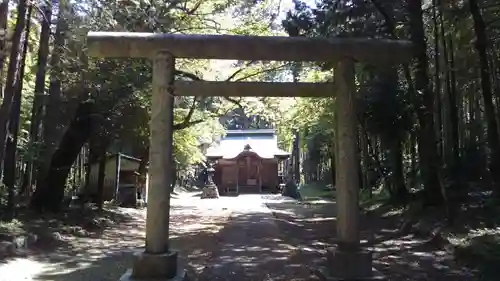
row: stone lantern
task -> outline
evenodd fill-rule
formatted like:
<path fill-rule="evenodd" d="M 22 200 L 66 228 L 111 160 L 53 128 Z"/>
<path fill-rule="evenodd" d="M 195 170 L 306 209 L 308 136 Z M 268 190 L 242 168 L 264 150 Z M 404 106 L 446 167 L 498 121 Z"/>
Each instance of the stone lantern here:
<path fill-rule="evenodd" d="M 207 179 L 204 185 L 202 192 L 201 199 L 215 198 L 219 198 L 219 194 L 218 189 L 213 180 L 213 177 L 215 173 L 215 170 L 212 163 L 209 163 L 207 170 L 206 169 L 207 175 Z"/>

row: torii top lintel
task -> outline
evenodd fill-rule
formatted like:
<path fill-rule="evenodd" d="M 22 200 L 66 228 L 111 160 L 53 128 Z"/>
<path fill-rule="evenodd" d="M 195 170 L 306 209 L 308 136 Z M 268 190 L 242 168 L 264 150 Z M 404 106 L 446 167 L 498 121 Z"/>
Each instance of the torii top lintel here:
<path fill-rule="evenodd" d="M 408 62 L 412 57 L 412 42 L 401 40 L 350 38 L 336 38 L 330 39 L 320 38 L 272 36 L 211 35 L 192 35 L 130 32 L 89 32 L 87 40 L 89 55 L 94 57 L 113 58 L 152 58 L 158 51 L 163 50 L 170 52 L 174 57 L 181 58 L 204 59 L 250 60 L 273 61 L 296 61 L 333 62 L 346 58 L 350 58 L 356 61 L 365 62 L 373 64 L 396 64 Z"/>

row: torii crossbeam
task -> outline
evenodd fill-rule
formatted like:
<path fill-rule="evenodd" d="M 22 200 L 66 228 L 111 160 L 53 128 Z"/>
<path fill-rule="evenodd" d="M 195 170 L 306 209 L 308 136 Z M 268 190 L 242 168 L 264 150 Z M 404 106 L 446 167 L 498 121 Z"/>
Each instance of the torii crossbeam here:
<path fill-rule="evenodd" d="M 377 64 L 391 64 L 405 62 L 411 55 L 411 44 L 407 41 L 383 39 L 343 38 L 328 39 L 324 38 L 269 36 L 215 35 L 193 35 L 149 33 L 111 32 L 90 32 L 87 41 L 90 56 L 113 58 L 153 58 L 159 50 L 166 50 L 176 58 L 207 59 L 241 60 L 280 61 L 296 61 L 333 62 L 348 58 L 353 60 Z"/>
<path fill-rule="evenodd" d="M 358 61 L 378 65 L 398 64 L 408 62 L 412 57 L 412 46 L 410 42 L 380 39 L 355 39 L 351 38 L 319 39 L 300 37 L 243 36 L 221 35 L 183 35 L 118 32 L 90 32 L 87 39 L 89 56 L 105 58 L 150 58 L 153 62 L 153 84 L 150 151 L 150 180 L 146 232 L 146 249 L 138 257 L 132 269 L 125 274 L 121 280 L 185 280 L 185 270 L 178 268 L 177 253 L 169 247 L 169 218 L 170 198 L 169 187 L 172 181 L 170 172 L 172 168 L 173 100 L 175 95 L 214 96 L 336 96 L 336 109 L 337 119 L 336 143 L 337 235 L 337 247 L 329 252 L 328 267 L 321 275 L 324 280 L 370 280 L 376 278 L 372 269 L 371 253 L 361 248 L 359 235 L 358 192 L 357 120 L 355 106 L 355 86 L 354 63 Z M 208 82 L 174 82 L 175 58 L 283 61 L 335 62 L 335 89 L 333 84 L 292 83 Z"/>

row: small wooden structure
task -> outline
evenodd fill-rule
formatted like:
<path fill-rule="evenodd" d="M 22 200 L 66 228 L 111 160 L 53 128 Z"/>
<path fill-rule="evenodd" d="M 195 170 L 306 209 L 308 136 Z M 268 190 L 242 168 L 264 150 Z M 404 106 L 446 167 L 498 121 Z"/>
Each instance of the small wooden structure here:
<path fill-rule="evenodd" d="M 278 148 L 277 143 L 277 137 L 274 129 L 259 129 L 257 130 L 229 130 L 224 138 L 207 150 L 206 156 L 208 160 L 216 160 L 214 180 L 221 194 L 230 193 L 252 193 L 271 192 L 278 191 L 279 183 L 278 177 L 279 169 L 279 161 L 289 158 L 289 153 Z"/>
<path fill-rule="evenodd" d="M 108 201 L 113 199 L 123 202 L 135 201 L 131 199 L 132 195 L 136 196 L 138 185 L 138 171 L 141 160 L 121 153 L 110 155 L 106 161 L 103 191 L 103 200 Z M 94 163 L 91 167 L 88 186 L 90 195 L 97 195 L 98 189 L 98 185 L 99 163 Z M 146 180 L 146 185 L 143 192 L 144 195 L 147 191 L 148 180 Z"/>

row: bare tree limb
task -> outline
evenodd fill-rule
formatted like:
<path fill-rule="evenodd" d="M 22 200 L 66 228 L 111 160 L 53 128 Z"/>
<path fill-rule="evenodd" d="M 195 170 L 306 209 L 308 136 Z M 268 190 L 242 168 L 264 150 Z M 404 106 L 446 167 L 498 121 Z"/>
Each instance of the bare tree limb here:
<path fill-rule="evenodd" d="M 194 121 L 190 121 L 196 109 L 198 102 L 198 97 L 194 97 L 193 102 L 187 114 L 182 122 L 174 125 L 174 131 L 176 126 L 179 127 L 186 128 L 192 125 L 194 125 L 203 122 L 203 119 L 202 121 L 198 120 Z M 206 98 L 205 97 L 200 100 L 201 101 L 202 101 Z"/>
<path fill-rule="evenodd" d="M 176 124 L 173 125 L 173 129 L 174 131 L 179 130 L 185 129 L 192 126 L 203 122 L 207 120 L 203 119 L 197 119 L 197 120 L 185 122 L 183 122 Z"/>
<path fill-rule="evenodd" d="M 184 129 L 197 124 L 201 123 L 205 121 L 204 119 L 200 119 L 191 121 L 194 113 L 199 102 L 203 102 L 208 97 L 203 97 L 195 96 L 188 112 L 183 121 L 179 123 L 174 125 L 174 130 L 179 130 Z M 270 68 L 263 69 L 247 75 L 237 79 L 234 81 L 240 81 L 262 74 L 270 71 L 274 71 L 285 67 L 290 65 L 291 63 L 281 64 L 281 65 Z M 203 81 L 203 79 L 192 73 L 180 70 L 175 70 L 175 75 L 181 77 L 196 81 Z M 250 61 L 245 64 L 245 66 L 240 68 L 233 73 L 224 80 L 226 81 L 230 81 L 233 79 L 244 70 L 256 61 Z M 224 97 L 224 99 L 230 102 L 238 107 L 238 108 L 243 109 L 242 98 L 236 99 L 229 97 Z M 220 117 L 225 115 L 229 112 L 227 111 L 222 114 L 215 114 L 209 117 L 215 118 Z"/>
<path fill-rule="evenodd" d="M 242 67 L 240 68 L 232 74 L 225 79 L 225 81 L 231 81 L 233 79 L 247 67 L 248 67 L 252 64 L 256 62 L 254 61 L 250 61 L 245 64 L 245 67 Z"/>
<path fill-rule="evenodd" d="M 286 63 L 275 67 L 263 69 L 259 71 L 255 72 L 239 78 L 234 81 L 242 81 L 249 78 L 262 74 L 268 72 L 277 70 L 291 65 L 291 63 Z"/>

